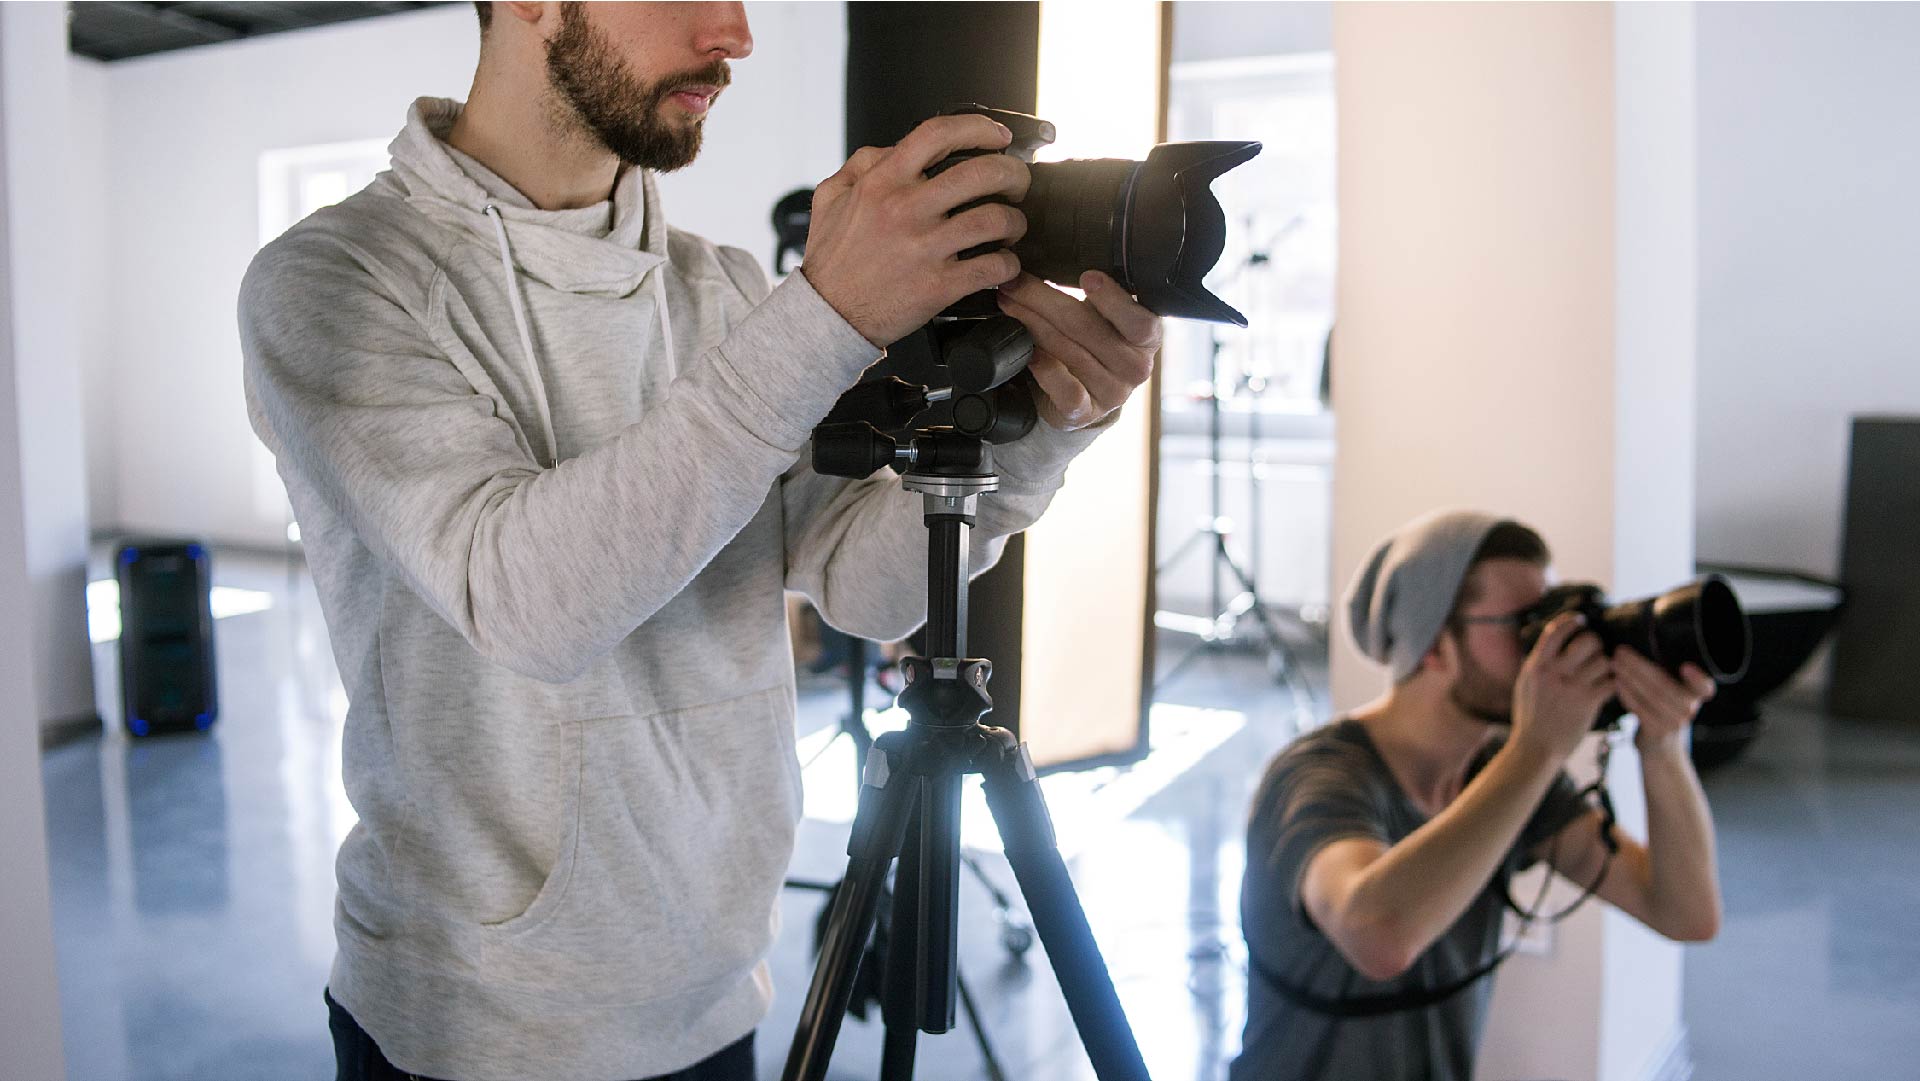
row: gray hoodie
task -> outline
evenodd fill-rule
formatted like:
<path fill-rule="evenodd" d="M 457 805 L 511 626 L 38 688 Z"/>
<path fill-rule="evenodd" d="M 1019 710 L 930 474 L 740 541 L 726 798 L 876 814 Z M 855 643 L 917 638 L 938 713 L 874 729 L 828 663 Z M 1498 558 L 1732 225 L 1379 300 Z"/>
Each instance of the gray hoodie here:
<path fill-rule="evenodd" d="M 677 1071 L 754 1029 L 771 999 L 764 957 L 802 803 L 783 589 L 804 593 L 834 626 L 874 639 L 900 638 L 925 619 L 922 502 L 889 474 L 854 482 L 813 474 L 801 454 L 811 428 L 878 353 L 796 274 L 772 291 L 750 256 L 667 227 L 650 173 L 628 169 L 607 204 L 541 212 L 492 172 L 443 143 L 459 104 L 423 98 L 392 145 L 393 167 L 360 193 L 305 220 L 259 253 L 243 283 L 239 307 L 249 413 L 289 489 L 348 698 L 343 779 L 359 818 L 339 853 L 333 993 L 402 1070 L 448 1079 L 627 1079 Z M 1004 487 L 982 501 L 973 556 L 980 567 L 1041 512 L 1088 434 L 1042 428 L 996 454 Z"/>

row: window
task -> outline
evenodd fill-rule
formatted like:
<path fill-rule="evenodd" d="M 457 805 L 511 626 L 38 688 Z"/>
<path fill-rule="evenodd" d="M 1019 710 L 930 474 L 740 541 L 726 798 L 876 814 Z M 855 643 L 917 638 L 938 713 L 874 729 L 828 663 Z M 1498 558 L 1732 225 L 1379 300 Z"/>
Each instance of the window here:
<path fill-rule="evenodd" d="M 1251 321 L 1246 331 L 1181 321 L 1169 323 L 1162 405 L 1178 413 L 1202 407 L 1209 380 L 1209 354 L 1217 343 L 1220 352 L 1217 381 L 1223 407 L 1312 415 L 1323 411 L 1320 393 L 1326 339 L 1332 323 L 1337 239 L 1333 57 L 1325 52 L 1176 63 L 1171 69 L 1169 136 L 1170 140 L 1257 139 L 1265 145 L 1261 155 L 1218 180 L 1214 186 L 1230 216 L 1228 244 L 1206 284 Z"/>
<path fill-rule="evenodd" d="M 364 187 L 388 164 L 387 140 L 375 139 L 274 150 L 262 153 L 259 163 L 259 241 L 262 247 L 312 212 L 340 201 Z M 256 439 L 253 446 L 253 500 L 255 512 L 267 521 L 284 523 L 288 543 L 298 543 L 299 535 L 270 451 Z"/>

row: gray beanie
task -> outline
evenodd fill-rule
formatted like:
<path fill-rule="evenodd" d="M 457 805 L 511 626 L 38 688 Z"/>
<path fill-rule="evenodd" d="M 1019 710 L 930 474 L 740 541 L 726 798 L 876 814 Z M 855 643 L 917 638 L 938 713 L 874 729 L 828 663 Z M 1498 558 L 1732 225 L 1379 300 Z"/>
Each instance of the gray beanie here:
<path fill-rule="evenodd" d="M 1363 654 L 1388 667 L 1396 684 L 1413 675 L 1443 629 L 1477 550 L 1493 528 L 1510 520 L 1469 511 L 1443 511 L 1416 519 L 1376 546 L 1350 584 L 1345 601 L 1353 639 Z"/>

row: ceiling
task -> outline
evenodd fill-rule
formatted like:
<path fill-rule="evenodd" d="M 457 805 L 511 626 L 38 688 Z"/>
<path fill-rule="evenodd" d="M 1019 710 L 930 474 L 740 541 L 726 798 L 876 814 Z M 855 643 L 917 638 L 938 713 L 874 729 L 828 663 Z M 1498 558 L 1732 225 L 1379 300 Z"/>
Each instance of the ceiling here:
<path fill-rule="evenodd" d="M 70 51 L 104 62 L 282 32 L 439 6 L 439 2 L 390 2 L 383 0 L 360 2 L 132 2 L 126 0 L 87 0 L 68 4 Z"/>

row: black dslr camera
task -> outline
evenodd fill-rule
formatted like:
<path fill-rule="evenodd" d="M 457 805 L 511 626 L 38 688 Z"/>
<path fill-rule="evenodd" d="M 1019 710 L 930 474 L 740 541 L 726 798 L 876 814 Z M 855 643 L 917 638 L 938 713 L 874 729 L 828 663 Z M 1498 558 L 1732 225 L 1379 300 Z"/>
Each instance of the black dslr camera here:
<path fill-rule="evenodd" d="M 928 169 L 929 177 L 982 154 L 1006 153 L 1030 164 L 1032 183 L 1016 207 L 1027 218 L 1028 230 L 1011 248 L 1026 273 L 1071 286 L 1089 269 L 1105 273 L 1157 315 L 1247 326 L 1246 317 L 1205 288 L 1202 279 L 1220 257 L 1226 242 L 1226 217 L 1210 186 L 1214 179 L 1257 155 L 1263 147 L 1255 141 L 1209 141 L 1160 144 L 1143 160 L 1091 158 L 1033 164 L 1033 153 L 1055 140 L 1054 124 L 1027 114 L 968 104 L 948 108 L 941 115 L 983 114 L 1008 128 L 1013 138 L 1005 149 L 958 151 Z M 1015 380 L 1032 360 L 1033 340 L 1016 320 L 1001 313 L 992 289 L 965 296 L 889 351 L 909 370 L 921 354 L 940 374 L 915 374 L 916 381 L 946 385 L 935 391 L 898 378 L 874 378 L 845 394 L 815 433 L 815 467 L 835 475 L 864 476 L 893 460 L 898 448 L 880 433 L 905 430 L 932 405 L 944 404 L 954 434 L 997 444 L 1021 437 L 1036 423 L 1030 388 Z M 776 263 L 790 250 L 803 250 L 807 223 L 803 193 L 795 191 L 775 206 L 774 225 L 781 238 Z M 991 243 L 959 253 L 962 258 L 978 256 L 1001 246 Z M 978 202 L 954 208 L 957 215 Z"/>
<path fill-rule="evenodd" d="M 1748 620 L 1729 582 L 1719 575 L 1711 575 L 1657 596 L 1608 606 L 1602 587 L 1589 583 L 1570 583 L 1553 587 L 1541 599 L 1520 613 L 1518 626 L 1522 647 L 1530 653 L 1550 620 L 1567 611 L 1584 615 L 1586 627 L 1597 634 L 1609 656 L 1621 645 L 1629 646 L 1677 677 L 1683 664 L 1694 663 L 1721 685 L 1738 682 L 1745 674 L 1752 648 Z M 1597 717 L 1595 729 L 1614 726 L 1627 712 L 1617 698 L 1608 702 Z"/>

